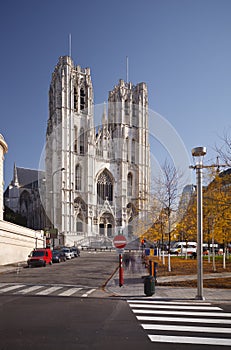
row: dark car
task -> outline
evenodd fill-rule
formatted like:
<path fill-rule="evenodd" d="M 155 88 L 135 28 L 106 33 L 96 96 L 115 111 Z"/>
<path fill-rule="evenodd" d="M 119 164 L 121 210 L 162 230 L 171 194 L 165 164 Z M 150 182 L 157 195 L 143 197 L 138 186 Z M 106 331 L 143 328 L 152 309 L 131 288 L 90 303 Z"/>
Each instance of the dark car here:
<path fill-rule="evenodd" d="M 71 247 L 70 249 L 74 254 L 75 257 L 79 257 L 80 255 L 80 250 L 76 247 Z"/>
<path fill-rule="evenodd" d="M 64 252 L 60 250 L 53 250 L 52 253 L 52 262 L 55 263 L 60 263 L 62 261 L 66 261 L 66 257 Z"/>

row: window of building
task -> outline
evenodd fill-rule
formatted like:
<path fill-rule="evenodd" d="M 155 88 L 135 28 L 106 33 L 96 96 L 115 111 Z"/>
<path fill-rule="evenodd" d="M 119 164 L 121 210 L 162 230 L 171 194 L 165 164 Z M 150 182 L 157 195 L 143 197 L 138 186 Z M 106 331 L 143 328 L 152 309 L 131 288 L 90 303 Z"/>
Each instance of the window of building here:
<path fill-rule="evenodd" d="M 133 180 L 132 175 L 133 174 L 129 173 L 127 179 L 127 194 L 128 196 L 132 196 L 132 187 L 133 183 L 132 185 Z"/>
<path fill-rule="evenodd" d="M 85 108 L 85 92 L 83 88 L 81 88 L 80 91 L 80 110 L 86 109 Z"/>
<path fill-rule="evenodd" d="M 106 199 L 109 201 L 112 201 L 113 199 L 113 185 L 111 176 L 108 170 L 104 170 L 99 176 L 97 182 L 97 201 L 99 204 L 103 204 Z"/>
<path fill-rule="evenodd" d="M 76 165 L 75 174 L 75 189 L 76 191 L 80 191 L 81 189 L 81 184 L 82 180 L 81 182 L 82 173 L 80 165 L 78 165 L 80 164 Z"/>

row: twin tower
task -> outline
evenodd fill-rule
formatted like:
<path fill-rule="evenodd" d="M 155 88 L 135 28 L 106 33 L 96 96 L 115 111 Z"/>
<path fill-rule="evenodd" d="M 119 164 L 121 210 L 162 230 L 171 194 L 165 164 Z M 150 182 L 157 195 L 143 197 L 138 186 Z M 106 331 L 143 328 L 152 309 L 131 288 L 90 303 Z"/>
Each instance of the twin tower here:
<path fill-rule="evenodd" d="M 109 93 L 108 102 L 101 105 L 94 105 L 93 96 L 93 89 L 89 67 L 85 69 L 75 65 L 70 56 L 62 56 L 53 72 L 49 93 L 49 117 L 47 126 L 45 162 L 46 174 L 46 211 L 49 218 L 50 227 L 57 228 L 59 233 L 55 243 L 69 245 L 98 240 L 112 240 L 114 236 L 120 233 L 124 234 L 129 240 L 138 235 L 137 228 L 137 220 L 143 220 L 149 209 L 150 179 L 150 152 L 148 122 L 148 98 L 147 87 L 145 83 L 140 83 L 135 86 L 122 80 Z"/>

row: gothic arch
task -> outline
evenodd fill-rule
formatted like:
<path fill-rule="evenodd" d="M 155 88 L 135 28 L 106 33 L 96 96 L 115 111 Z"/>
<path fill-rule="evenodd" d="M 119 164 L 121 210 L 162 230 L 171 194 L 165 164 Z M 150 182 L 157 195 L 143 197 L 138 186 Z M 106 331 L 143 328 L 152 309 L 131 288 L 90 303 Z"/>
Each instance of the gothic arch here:
<path fill-rule="evenodd" d="M 98 204 L 103 204 L 105 200 L 112 201 L 113 201 L 113 191 L 114 179 L 112 175 L 109 171 L 109 170 L 105 168 L 97 177 L 97 182 L 96 180 L 97 186 L 97 200 Z"/>
<path fill-rule="evenodd" d="M 77 235 L 83 235 L 85 231 L 86 220 L 87 210 L 87 206 L 83 199 L 81 197 L 77 197 L 74 201 L 75 215 L 76 227 L 76 231 Z"/>
<path fill-rule="evenodd" d="M 104 212 L 100 217 L 99 222 L 99 235 L 101 236 L 112 237 L 114 232 L 115 222 L 114 218 L 112 214 L 108 212 Z"/>

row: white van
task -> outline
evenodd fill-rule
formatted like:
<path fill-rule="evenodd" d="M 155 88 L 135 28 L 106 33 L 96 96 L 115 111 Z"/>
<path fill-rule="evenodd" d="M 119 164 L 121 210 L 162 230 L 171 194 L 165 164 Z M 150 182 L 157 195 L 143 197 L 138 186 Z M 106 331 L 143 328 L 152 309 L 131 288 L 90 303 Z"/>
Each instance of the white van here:
<path fill-rule="evenodd" d="M 177 242 L 176 241 L 170 250 L 170 254 L 181 255 L 185 255 L 187 253 L 189 255 L 196 253 L 197 247 L 197 242 Z"/>

